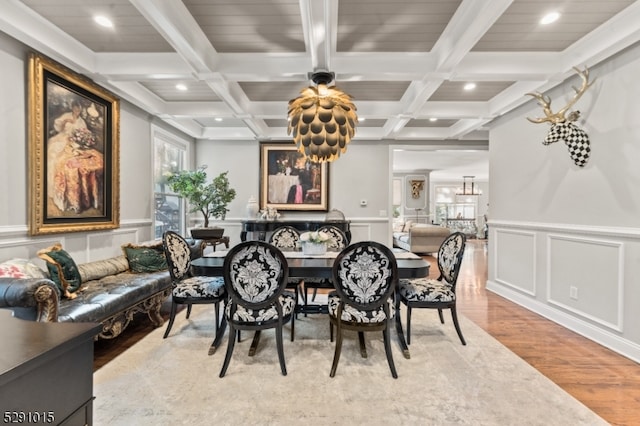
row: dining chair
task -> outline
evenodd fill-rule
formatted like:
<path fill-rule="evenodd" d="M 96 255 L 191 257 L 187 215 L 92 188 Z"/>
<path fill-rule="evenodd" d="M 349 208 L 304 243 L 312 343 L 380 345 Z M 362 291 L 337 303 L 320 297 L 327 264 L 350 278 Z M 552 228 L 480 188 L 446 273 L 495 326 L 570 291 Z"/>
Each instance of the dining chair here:
<path fill-rule="evenodd" d="M 327 245 L 327 250 L 332 251 L 340 251 L 349 245 L 349 241 L 345 233 L 337 227 L 332 225 L 324 225 L 318 229 L 318 232 L 323 232 L 330 236 Z M 303 286 L 304 304 L 308 305 L 308 290 L 313 288 L 313 294 L 311 300 L 315 301 L 318 289 L 334 289 L 334 286 L 331 279 L 311 277 L 304 279 Z"/>
<path fill-rule="evenodd" d="M 269 239 L 269 243 L 284 251 L 294 251 L 299 247 L 300 237 L 300 232 L 294 227 L 286 225 L 277 228 L 271 235 Z M 289 278 L 287 282 L 287 289 L 294 289 L 297 304 L 300 294 L 300 288 L 303 282 L 300 278 Z M 295 340 L 293 331 L 291 334 L 291 341 Z"/>
<path fill-rule="evenodd" d="M 424 308 L 437 309 L 441 323 L 444 324 L 443 309 L 450 309 L 454 326 L 462 345 L 467 345 L 459 325 L 456 308 L 456 284 L 461 265 L 465 247 L 466 237 L 462 232 L 456 232 L 449 235 L 441 244 L 436 257 L 440 275 L 437 279 L 422 278 L 414 279 L 400 279 L 398 286 L 398 301 L 407 306 L 406 323 L 406 342 L 408 346 L 411 341 L 411 314 L 413 308 Z"/>
<path fill-rule="evenodd" d="M 296 298 L 293 293 L 285 290 L 288 277 L 288 264 L 282 252 L 274 245 L 261 241 L 247 241 L 234 246 L 225 257 L 223 268 L 224 283 L 228 296 L 228 300 L 225 310 L 225 317 L 229 326 L 229 336 L 226 356 L 219 376 L 224 378 L 232 356 L 236 339 L 241 330 L 255 330 L 256 338 L 263 329 L 275 328 L 277 350 L 282 374 L 287 375 L 283 346 L 283 325 L 292 320 L 296 304 Z"/>
<path fill-rule="evenodd" d="M 214 304 L 216 317 L 215 328 L 217 334 L 220 326 L 220 318 L 219 305 L 225 298 L 224 280 L 220 277 L 200 276 L 192 276 L 191 271 L 192 248 L 185 238 L 173 231 L 165 231 L 163 235 L 163 248 L 167 262 L 172 282 L 172 300 L 170 316 L 163 338 L 167 338 L 174 323 L 178 305 L 187 305 L 186 319 L 190 317 L 192 304 Z"/>
<path fill-rule="evenodd" d="M 382 331 L 386 356 L 393 377 L 398 378 L 391 350 L 390 339 L 390 330 L 392 326 L 394 310 L 393 294 L 397 284 L 397 266 L 395 257 L 390 249 L 379 243 L 371 241 L 354 243 L 341 251 L 334 263 L 332 273 L 336 291 L 329 294 L 328 308 L 330 321 L 331 334 L 333 335 L 333 326 L 337 328 L 335 351 L 330 376 L 335 376 L 342 348 L 344 330 L 354 330 L 358 332 L 361 356 L 367 358 L 364 332 L 375 331 Z"/>

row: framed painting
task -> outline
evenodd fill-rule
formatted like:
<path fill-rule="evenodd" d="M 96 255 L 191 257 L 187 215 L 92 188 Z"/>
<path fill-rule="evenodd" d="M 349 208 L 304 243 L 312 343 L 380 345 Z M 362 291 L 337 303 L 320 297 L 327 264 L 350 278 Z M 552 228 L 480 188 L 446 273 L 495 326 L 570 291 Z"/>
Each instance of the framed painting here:
<path fill-rule="evenodd" d="M 119 227 L 119 99 L 90 80 L 45 57 L 34 53 L 29 57 L 28 101 L 29 175 L 29 226 L 31 235 L 109 229 Z"/>
<path fill-rule="evenodd" d="M 260 143 L 260 209 L 271 207 L 281 211 L 328 211 L 329 163 L 314 163 L 308 160 L 303 154 L 299 152 L 294 143 Z"/>

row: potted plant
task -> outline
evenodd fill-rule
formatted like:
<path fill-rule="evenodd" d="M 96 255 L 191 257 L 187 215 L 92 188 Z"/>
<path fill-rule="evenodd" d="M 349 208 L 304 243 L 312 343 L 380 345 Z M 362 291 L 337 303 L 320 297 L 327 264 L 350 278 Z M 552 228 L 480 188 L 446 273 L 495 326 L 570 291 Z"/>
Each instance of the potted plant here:
<path fill-rule="evenodd" d="M 228 171 L 220 174 L 207 184 L 206 164 L 193 171 L 184 170 L 168 175 L 167 182 L 172 191 L 184 198 L 190 206 L 189 212 L 201 212 L 204 219 L 203 228 L 195 228 L 190 231 L 193 238 L 208 239 L 222 237 L 224 229 L 217 227 L 209 228 L 209 218 L 215 218 L 224 219 L 229 210 L 227 206 L 236 197 L 236 191 L 230 187 L 227 176 Z"/>

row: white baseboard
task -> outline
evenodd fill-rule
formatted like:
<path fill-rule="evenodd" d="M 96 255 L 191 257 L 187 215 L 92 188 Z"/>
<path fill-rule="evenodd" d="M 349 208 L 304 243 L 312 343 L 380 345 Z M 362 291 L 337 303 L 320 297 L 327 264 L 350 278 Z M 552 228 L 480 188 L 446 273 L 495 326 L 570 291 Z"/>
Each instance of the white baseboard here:
<path fill-rule="evenodd" d="M 560 325 L 618 353 L 636 362 L 640 363 L 640 345 L 630 341 L 585 321 L 532 298 L 515 290 L 508 288 L 488 279 L 486 289 L 507 299 Z"/>

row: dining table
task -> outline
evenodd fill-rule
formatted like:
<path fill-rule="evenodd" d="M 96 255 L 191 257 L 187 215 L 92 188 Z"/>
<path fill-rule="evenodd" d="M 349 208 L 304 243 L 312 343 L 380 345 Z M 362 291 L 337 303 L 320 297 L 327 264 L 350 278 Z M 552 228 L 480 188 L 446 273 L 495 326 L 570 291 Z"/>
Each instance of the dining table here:
<path fill-rule="evenodd" d="M 287 261 L 289 278 L 325 278 L 330 279 L 332 276 L 333 264 L 339 252 L 329 251 L 323 254 L 315 255 L 304 254 L 300 249 L 294 251 L 282 251 Z M 421 278 L 429 275 L 429 263 L 416 254 L 399 249 L 392 249 L 396 259 L 398 278 L 403 279 Z M 224 261 L 227 250 L 209 253 L 202 257 L 195 259 L 191 262 L 191 271 L 193 275 L 204 276 L 223 276 Z M 408 347 L 405 340 L 400 319 L 400 304 L 396 303 L 395 323 L 399 342 L 405 358 L 410 358 Z M 214 340 L 209 350 L 210 355 L 214 353 L 219 346 L 226 328 L 226 320 L 223 314 L 222 321 Z M 296 312 L 311 313 L 326 313 L 326 307 L 319 308 L 315 306 L 302 306 Z M 259 339 L 260 333 L 256 331 L 249 354 L 253 356 Z"/>

